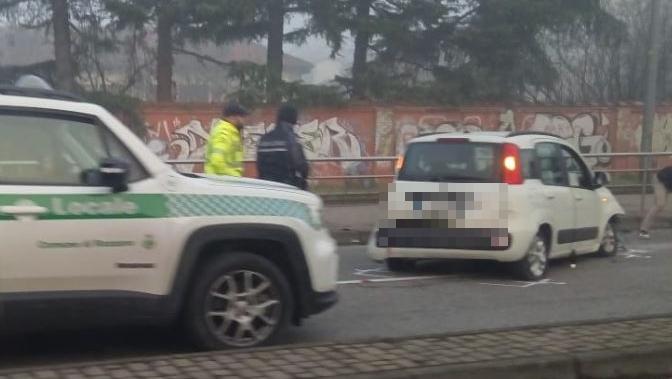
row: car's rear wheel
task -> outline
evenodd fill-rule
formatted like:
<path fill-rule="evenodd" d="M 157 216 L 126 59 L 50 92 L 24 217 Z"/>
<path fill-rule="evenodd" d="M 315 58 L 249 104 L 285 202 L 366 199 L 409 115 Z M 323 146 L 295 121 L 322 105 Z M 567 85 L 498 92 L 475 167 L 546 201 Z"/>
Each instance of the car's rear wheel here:
<path fill-rule="evenodd" d="M 523 259 L 517 262 L 515 262 L 513 267 L 517 277 L 523 280 L 530 281 L 537 281 L 543 278 L 547 271 L 549 263 L 549 257 L 548 259 L 549 249 L 547 239 L 545 235 L 540 232 L 535 236 L 526 253 Z"/>
<path fill-rule="evenodd" d="M 203 349 L 243 348 L 267 344 L 289 323 L 293 306 L 293 300 L 291 290 L 287 280 L 283 274 L 273 263 L 262 257 L 248 253 L 226 253 L 204 266 L 204 270 L 199 273 L 188 299 L 185 322 L 197 346 Z"/>
<path fill-rule="evenodd" d="M 619 244 L 619 239 L 618 230 L 614 221 L 609 221 L 606 226 L 605 229 L 598 253 L 600 256 L 609 257 L 614 256 L 618 252 Z"/>
<path fill-rule="evenodd" d="M 386 258 L 386 264 L 389 271 L 395 272 L 399 272 L 412 271 L 415 267 L 416 261 L 412 259 L 402 258 Z"/>

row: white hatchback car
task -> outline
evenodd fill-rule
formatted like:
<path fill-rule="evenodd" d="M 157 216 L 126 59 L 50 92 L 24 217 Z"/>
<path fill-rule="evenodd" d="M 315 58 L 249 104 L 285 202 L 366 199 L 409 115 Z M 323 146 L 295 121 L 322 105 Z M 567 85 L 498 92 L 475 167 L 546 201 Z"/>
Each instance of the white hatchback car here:
<path fill-rule="evenodd" d="M 576 150 L 562 139 L 549 134 L 530 132 L 479 132 L 466 134 L 433 134 L 412 140 L 400 165 L 396 181 L 391 184 L 387 195 L 386 214 L 372 234 L 368 247 L 369 256 L 376 261 L 385 261 L 391 271 L 410 269 L 417 259 L 479 259 L 511 263 L 519 278 L 538 281 L 546 274 L 549 259 L 598 252 L 603 255 L 614 255 L 618 250 L 617 220 L 625 211 L 606 187 L 607 177 L 604 173 L 593 173 Z"/>

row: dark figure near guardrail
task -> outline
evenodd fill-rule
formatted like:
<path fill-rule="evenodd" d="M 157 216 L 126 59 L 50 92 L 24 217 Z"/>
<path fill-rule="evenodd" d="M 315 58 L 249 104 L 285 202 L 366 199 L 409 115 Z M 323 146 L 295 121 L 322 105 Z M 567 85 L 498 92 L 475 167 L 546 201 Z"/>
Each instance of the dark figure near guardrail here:
<path fill-rule="evenodd" d="M 262 136 L 257 149 L 257 168 L 260 179 L 268 180 L 292 185 L 302 189 L 307 189 L 307 181 L 309 170 L 309 166 L 304 154 L 302 145 L 298 142 L 293 128 L 297 124 L 298 112 L 293 106 L 284 104 L 278 111 L 276 124 L 273 130 Z"/>
<path fill-rule="evenodd" d="M 649 230 L 652 223 L 656 217 L 665 207 L 667 203 L 668 196 L 672 190 L 672 166 L 668 166 L 658 171 L 654 178 L 653 183 L 655 199 L 655 203 L 644 218 L 640 227 L 640 238 L 646 239 L 650 238 Z"/>

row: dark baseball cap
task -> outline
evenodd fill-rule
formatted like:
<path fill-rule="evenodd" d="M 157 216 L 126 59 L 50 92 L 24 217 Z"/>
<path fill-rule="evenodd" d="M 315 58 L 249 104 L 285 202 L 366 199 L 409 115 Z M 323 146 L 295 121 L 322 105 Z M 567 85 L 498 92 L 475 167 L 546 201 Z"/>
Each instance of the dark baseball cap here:
<path fill-rule="evenodd" d="M 240 104 L 237 102 L 230 102 L 225 105 L 225 106 L 223 110 L 223 116 L 247 116 L 251 113 L 250 112 Z"/>

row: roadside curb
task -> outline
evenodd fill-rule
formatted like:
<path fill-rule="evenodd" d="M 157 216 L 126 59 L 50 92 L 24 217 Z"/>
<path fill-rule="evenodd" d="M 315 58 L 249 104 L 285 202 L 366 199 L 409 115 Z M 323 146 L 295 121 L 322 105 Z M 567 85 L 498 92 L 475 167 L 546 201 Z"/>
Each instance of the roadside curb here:
<path fill-rule="evenodd" d="M 296 378 L 391 379 L 414 378 L 478 379 L 501 378 L 534 379 L 540 378 L 563 379 L 634 378 L 663 378 L 672 376 L 672 315 L 610 321 L 562 324 L 558 326 L 515 328 L 506 330 L 461 334 L 442 334 L 346 343 L 309 344 L 252 349 L 128 358 L 125 359 L 0 370 L 0 379 L 25 378 L 90 378 L 97 377 L 132 378 L 154 377 L 176 378 L 263 378 L 286 379 Z"/>
<path fill-rule="evenodd" d="M 652 377 L 667 377 L 672 374 L 672 344 L 660 346 L 587 353 L 572 355 L 554 355 L 508 360 L 498 360 L 481 363 L 435 366 L 426 368 L 401 370 L 384 374 L 379 373 L 345 376 L 339 377 L 345 379 L 403 379 L 407 378 L 418 379 L 502 379 L 514 378 L 519 379 L 586 379 Z"/>

